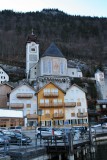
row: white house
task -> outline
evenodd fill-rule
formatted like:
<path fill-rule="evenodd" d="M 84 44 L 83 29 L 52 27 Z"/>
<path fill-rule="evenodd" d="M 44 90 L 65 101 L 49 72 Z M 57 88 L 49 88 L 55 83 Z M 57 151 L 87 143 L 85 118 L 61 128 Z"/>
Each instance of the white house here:
<path fill-rule="evenodd" d="M 8 82 L 9 81 L 9 77 L 7 73 L 4 71 L 2 67 L 0 67 L 0 84 L 4 82 Z"/>
<path fill-rule="evenodd" d="M 99 70 L 97 70 L 95 74 L 95 77 L 97 90 L 99 94 L 99 98 L 102 99 L 107 99 L 107 81 L 104 76 L 104 72 L 103 72 Z"/>
<path fill-rule="evenodd" d="M 66 92 L 65 97 L 64 95 L 65 109 L 65 122 L 66 120 L 69 124 L 74 125 L 87 125 L 88 121 L 87 105 L 86 94 L 86 93 L 82 88 L 75 84 L 73 84 Z"/>
<path fill-rule="evenodd" d="M 9 105 L 10 109 L 21 110 L 23 111 L 24 117 L 24 124 L 25 128 L 27 126 L 34 126 L 37 122 L 37 98 L 35 94 L 35 89 L 30 86 L 26 84 L 23 84 L 19 86 L 12 90 L 12 93 L 11 91 L 9 99 L 10 104 Z"/>
<path fill-rule="evenodd" d="M 68 76 L 76 78 L 80 78 L 83 77 L 82 71 L 78 68 L 74 67 L 76 68 L 70 67 L 68 65 L 67 72 L 68 70 L 67 74 L 68 72 Z"/>

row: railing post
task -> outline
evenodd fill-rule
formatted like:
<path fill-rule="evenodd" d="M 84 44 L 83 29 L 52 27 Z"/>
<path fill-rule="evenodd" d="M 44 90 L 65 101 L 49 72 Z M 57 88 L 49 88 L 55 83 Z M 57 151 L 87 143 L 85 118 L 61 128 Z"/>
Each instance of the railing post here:
<path fill-rule="evenodd" d="M 74 156 L 73 145 L 73 137 L 72 132 L 70 132 L 68 133 L 68 137 L 69 149 L 69 160 L 74 160 Z"/>

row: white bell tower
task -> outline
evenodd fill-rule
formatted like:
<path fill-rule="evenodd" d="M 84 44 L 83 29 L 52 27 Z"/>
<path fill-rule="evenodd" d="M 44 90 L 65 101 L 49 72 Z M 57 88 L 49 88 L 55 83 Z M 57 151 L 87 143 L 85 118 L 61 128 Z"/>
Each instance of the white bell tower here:
<path fill-rule="evenodd" d="M 30 69 L 38 62 L 39 58 L 39 44 L 37 42 L 37 36 L 35 36 L 35 34 L 33 32 L 32 30 L 32 34 L 28 36 L 27 42 L 26 45 L 26 77 L 28 81 L 30 77 L 29 78 L 30 74 Z"/>

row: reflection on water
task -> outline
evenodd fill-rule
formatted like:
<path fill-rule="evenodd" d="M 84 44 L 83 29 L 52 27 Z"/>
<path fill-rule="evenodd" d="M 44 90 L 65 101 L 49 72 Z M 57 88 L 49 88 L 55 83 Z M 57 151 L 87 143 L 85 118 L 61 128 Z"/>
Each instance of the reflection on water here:
<path fill-rule="evenodd" d="M 106 144 L 98 145 L 97 146 L 96 159 L 97 160 L 107 160 L 107 142 Z"/>
<path fill-rule="evenodd" d="M 91 157 L 89 156 L 84 155 L 83 157 L 81 153 L 81 156 L 79 158 L 75 157 L 75 160 L 107 160 L 107 143 L 105 144 L 101 144 L 96 146 L 96 152 L 94 156 L 92 154 Z M 56 157 L 55 157 L 51 160 L 58 160 L 59 159 L 57 155 Z M 62 156 L 62 160 L 70 160 L 66 158 Z"/>

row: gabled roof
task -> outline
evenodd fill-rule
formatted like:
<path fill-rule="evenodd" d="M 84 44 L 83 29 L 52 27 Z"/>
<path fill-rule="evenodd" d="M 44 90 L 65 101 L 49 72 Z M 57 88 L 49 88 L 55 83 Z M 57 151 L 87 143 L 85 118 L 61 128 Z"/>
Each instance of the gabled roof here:
<path fill-rule="evenodd" d="M 65 58 L 62 53 L 57 47 L 55 44 L 55 43 L 52 42 L 51 44 L 46 50 L 42 56 L 43 57 L 47 56 L 54 57 L 58 57 Z"/>
<path fill-rule="evenodd" d="M 39 89 L 37 93 L 41 91 L 43 89 L 48 85 L 51 83 L 52 84 L 55 86 L 65 94 L 66 92 L 63 90 L 58 86 L 52 82 L 50 82 L 48 83 L 41 88 L 40 87 L 40 91 Z"/>
<path fill-rule="evenodd" d="M 0 84 L 0 86 L 6 85 L 13 89 L 15 88 L 7 82 L 2 82 L 4 83 Z"/>
<path fill-rule="evenodd" d="M 24 81 L 24 83 L 18 86 L 12 90 L 12 92 L 22 86 L 25 85 L 30 88 L 36 92 L 36 90 L 32 87 L 26 83 Z"/>
<path fill-rule="evenodd" d="M 87 91 L 76 84 L 74 84 L 70 87 L 69 88 L 68 90 L 72 87 L 74 86 L 78 88 L 84 92 L 87 93 Z"/>

